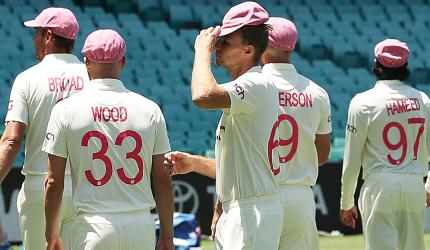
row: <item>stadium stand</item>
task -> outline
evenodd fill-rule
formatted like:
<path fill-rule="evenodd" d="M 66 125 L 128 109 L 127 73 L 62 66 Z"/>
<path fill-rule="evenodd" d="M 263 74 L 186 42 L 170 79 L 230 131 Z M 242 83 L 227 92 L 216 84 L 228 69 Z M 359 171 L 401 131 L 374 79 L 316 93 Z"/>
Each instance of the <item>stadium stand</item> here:
<path fill-rule="evenodd" d="M 194 38 L 201 28 L 220 23 L 223 15 L 230 6 L 242 0 L 223 0 L 217 1 L 199 0 L 52 0 L 0 0 L 0 36 L 4 39 L 0 51 L 4 56 L 0 64 L 0 79 L 4 83 L 0 96 L 0 119 L 4 119 L 7 109 L 9 92 L 16 75 L 24 69 L 37 62 L 33 59 L 32 31 L 23 27 L 22 22 L 32 18 L 42 9 L 48 6 L 68 7 L 76 14 L 81 28 L 74 52 L 79 55 L 85 38 L 90 32 L 98 28 L 113 28 L 126 38 L 128 63 L 122 77 L 130 89 L 149 97 L 161 106 L 166 117 L 172 149 L 213 156 L 214 131 L 221 112 L 217 111 L 208 112 L 197 109 L 191 102 L 190 89 L 190 82 L 193 54 Z M 426 0 L 256 0 L 274 16 L 284 16 L 294 21 L 299 30 L 299 42 L 292 60 L 298 70 L 325 88 L 329 94 L 332 102 L 333 139 L 330 160 L 334 162 L 343 160 L 344 132 L 349 101 L 354 95 L 367 89 L 376 82 L 370 71 L 373 61 L 373 46 L 382 39 L 392 37 L 406 41 L 413 52 L 409 64 L 411 72 L 410 83 L 430 95 L 430 46 L 428 42 L 430 38 L 430 2 Z M 229 81 L 229 77 L 223 69 L 215 68 L 214 73 L 219 82 Z M 15 165 L 19 166 L 23 156 L 22 152 Z"/>

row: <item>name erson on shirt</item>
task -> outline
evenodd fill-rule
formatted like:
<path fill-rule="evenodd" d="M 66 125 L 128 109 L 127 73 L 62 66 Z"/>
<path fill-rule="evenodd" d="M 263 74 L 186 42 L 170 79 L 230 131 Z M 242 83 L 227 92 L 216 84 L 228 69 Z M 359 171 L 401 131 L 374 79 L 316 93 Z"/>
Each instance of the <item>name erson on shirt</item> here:
<path fill-rule="evenodd" d="M 308 107 L 312 108 L 313 103 L 312 96 L 311 94 L 298 92 L 278 92 L 278 96 L 279 106 L 286 107 Z"/>
<path fill-rule="evenodd" d="M 400 99 L 386 104 L 386 108 L 388 116 L 393 115 L 409 112 L 414 111 L 420 110 L 420 104 L 417 98 L 403 98 L 405 99 Z"/>
<path fill-rule="evenodd" d="M 62 76 L 63 77 L 52 77 L 48 78 L 49 90 L 50 92 L 67 91 L 74 90 L 78 91 L 83 89 L 84 83 L 84 79 L 80 76 L 70 76 L 66 77 Z"/>
<path fill-rule="evenodd" d="M 95 122 L 124 122 L 126 121 L 128 117 L 127 108 L 122 106 L 118 107 L 112 106 L 114 107 L 101 106 L 97 106 L 99 107 L 91 107 L 93 118 Z"/>

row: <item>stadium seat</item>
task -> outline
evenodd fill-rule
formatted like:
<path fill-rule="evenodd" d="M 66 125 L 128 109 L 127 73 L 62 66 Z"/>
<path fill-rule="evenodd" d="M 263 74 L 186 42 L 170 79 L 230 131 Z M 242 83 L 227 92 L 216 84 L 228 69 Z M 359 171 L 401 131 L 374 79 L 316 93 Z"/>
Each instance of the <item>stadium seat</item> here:
<path fill-rule="evenodd" d="M 329 154 L 329 161 L 332 162 L 339 162 L 343 161 L 344 149 L 340 148 L 336 148 L 332 147 Z"/>
<path fill-rule="evenodd" d="M 177 28 L 184 27 L 191 25 L 191 24 L 196 21 L 192 13 L 190 6 L 182 5 L 171 5 L 170 7 L 169 5 L 169 10 L 170 24 L 171 24 L 173 28 Z"/>
<path fill-rule="evenodd" d="M 283 5 L 271 4 L 264 2 L 263 7 L 269 12 L 271 16 L 282 17 L 288 18 L 289 17 L 285 8 Z"/>
<path fill-rule="evenodd" d="M 345 145 L 345 138 L 343 137 L 335 137 L 333 140 L 333 146 L 339 148 L 343 148 Z"/>

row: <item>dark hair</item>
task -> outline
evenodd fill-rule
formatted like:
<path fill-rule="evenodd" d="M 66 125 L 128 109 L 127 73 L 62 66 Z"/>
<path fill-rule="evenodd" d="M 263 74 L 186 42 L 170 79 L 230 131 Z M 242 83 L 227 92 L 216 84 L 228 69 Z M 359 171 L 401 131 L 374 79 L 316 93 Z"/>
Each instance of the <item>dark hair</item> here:
<path fill-rule="evenodd" d="M 258 64 L 262 55 L 266 49 L 268 45 L 269 40 L 268 39 L 270 27 L 271 26 L 265 24 L 254 26 L 252 26 L 248 25 L 244 26 L 239 29 L 242 36 L 243 41 L 250 45 L 252 45 L 255 49 L 254 61 L 257 65 Z"/>
<path fill-rule="evenodd" d="M 74 48 L 75 40 L 71 39 L 68 39 L 61 36 L 55 34 L 51 32 L 54 42 L 55 49 L 56 48 L 60 50 L 63 50 L 68 53 L 70 53 L 72 52 Z M 43 33 L 44 36 L 48 30 L 44 28 Z"/>
<path fill-rule="evenodd" d="M 396 68 L 388 68 L 384 66 L 379 62 L 376 60 L 373 68 L 373 72 L 378 79 L 379 80 L 397 80 L 404 81 L 408 79 L 410 74 L 410 72 L 408 68 L 408 63 L 400 67 Z"/>

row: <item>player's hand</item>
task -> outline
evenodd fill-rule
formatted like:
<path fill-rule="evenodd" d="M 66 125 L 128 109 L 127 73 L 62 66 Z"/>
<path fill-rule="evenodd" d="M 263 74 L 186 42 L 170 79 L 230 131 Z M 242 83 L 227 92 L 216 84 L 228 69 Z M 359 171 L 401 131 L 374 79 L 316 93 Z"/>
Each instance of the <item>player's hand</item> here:
<path fill-rule="evenodd" d="M 430 207 L 430 193 L 426 192 L 426 207 Z"/>
<path fill-rule="evenodd" d="M 353 206 L 351 209 L 347 210 L 340 210 L 340 219 L 341 223 L 345 225 L 354 229 L 356 228 L 356 225 L 358 217 L 358 211 L 356 206 Z"/>
<path fill-rule="evenodd" d="M 173 241 L 173 239 L 168 239 L 161 237 L 160 238 L 157 244 L 156 249 L 157 250 L 173 250 L 175 249 Z"/>
<path fill-rule="evenodd" d="M 194 171 L 194 166 L 195 164 L 192 155 L 187 153 L 176 151 L 168 153 L 165 156 L 164 165 L 166 170 L 168 170 L 171 175 L 186 174 Z"/>
<path fill-rule="evenodd" d="M 215 43 L 217 38 L 221 31 L 221 27 L 219 26 L 214 27 L 210 27 L 207 29 L 201 30 L 199 36 L 198 34 L 195 40 L 195 44 L 194 46 L 196 52 L 199 51 L 203 51 L 213 53 L 215 49 Z"/>
<path fill-rule="evenodd" d="M 211 227 L 211 235 L 212 239 L 215 239 L 216 231 L 216 226 L 220 217 L 223 212 L 222 209 L 222 207 L 217 205 L 215 208 L 214 213 L 212 220 Z"/>
<path fill-rule="evenodd" d="M 59 236 L 54 236 L 46 242 L 46 250 L 64 250 L 64 246 L 62 241 Z"/>

